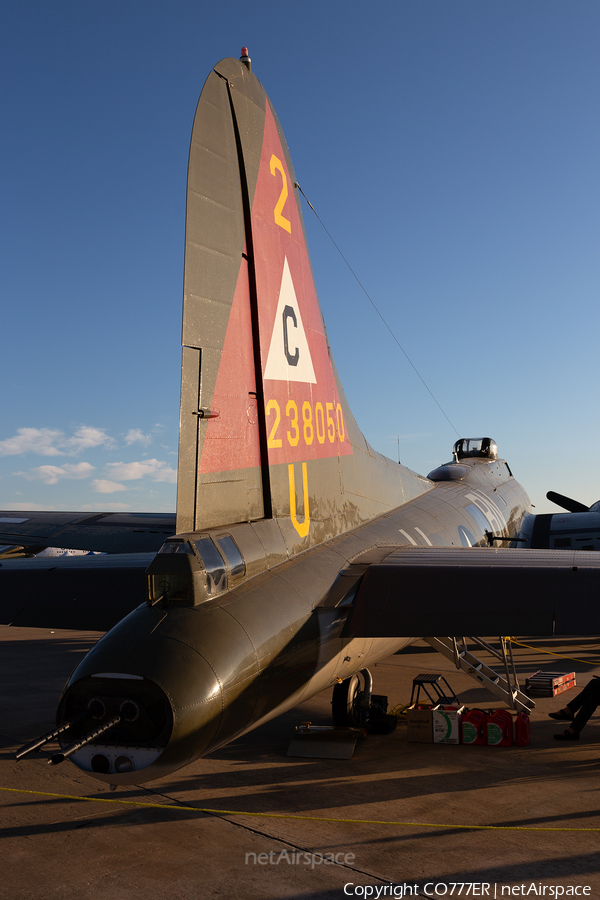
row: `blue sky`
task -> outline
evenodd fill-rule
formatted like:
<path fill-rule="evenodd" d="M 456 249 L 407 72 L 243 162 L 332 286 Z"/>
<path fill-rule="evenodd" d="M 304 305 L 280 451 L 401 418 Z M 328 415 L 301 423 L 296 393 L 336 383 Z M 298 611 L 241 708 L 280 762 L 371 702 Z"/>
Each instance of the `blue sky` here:
<path fill-rule="evenodd" d="M 600 432 L 595 398 L 598 368 L 600 74 L 598 56 L 600 5 L 594 0 L 396 0 L 389 2 L 218 3 L 145 0 L 4 0 L 0 13 L 2 96 L 0 280 L 3 377 L 0 428 L 0 508 L 169 510 L 175 508 L 186 168 L 191 125 L 198 96 L 212 64 L 246 46 L 284 128 L 300 184 L 461 437 L 491 435 L 540 512 L 555 509 L 544 497 L 550 488 L 590 503 L 600 497 L 597 461 Z M 456 434 L 414 374 L 312 214 L 304 210 L 316 282 L 338 368 L 354 415 L 375 448 L 425 474 L 449 456 Z"/>

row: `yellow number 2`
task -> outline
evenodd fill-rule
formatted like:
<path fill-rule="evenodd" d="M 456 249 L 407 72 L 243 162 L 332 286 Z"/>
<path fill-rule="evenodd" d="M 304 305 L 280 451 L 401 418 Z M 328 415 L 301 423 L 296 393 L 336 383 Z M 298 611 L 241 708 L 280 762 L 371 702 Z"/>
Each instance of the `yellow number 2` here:
<path fill-rule="evenodd" d="M 276 170 L 280 172 L 282 179 L 282 187 L 280 195 L 274 210 L 274 219 L 275 223 L 283 228 L 291 234 L 291 224 L 289 220 L 281 214 L 288 196 L 288 188 L 287 179 L 284 168 L 280 160 L 273 154 L 270 161 L 270 172 L 274 177 Z"/>
<path fill-rule="evenodd" d="M 281 418 L 279 406 L 276 400 L 269 400 L 269 401 L 266 407 L 266 414 L 268 417 L 271 411 L 275 411 L 275 420 L 268 438 L 268 442 L 267 444 L 268 448 L 278 448 L 282 447 L 282 441 L 280 438 L 276 438 L 277 431 L 280 423 L 280 418 Z"/>

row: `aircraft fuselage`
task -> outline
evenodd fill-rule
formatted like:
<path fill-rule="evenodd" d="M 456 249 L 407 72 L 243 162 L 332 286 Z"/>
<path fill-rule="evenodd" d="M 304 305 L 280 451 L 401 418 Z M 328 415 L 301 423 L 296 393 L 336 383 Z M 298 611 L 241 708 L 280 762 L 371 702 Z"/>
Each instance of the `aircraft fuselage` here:
<path fill-rule="evenodd" d="M 77 668 L 65 689 L 59 709 L 59 721 L 72 718 L 98 698 L 98 715 L 80 725 L 81 734 L 121 713 L 121 721 L 103 740 L 88 744 L 71 757 L 77 765 L 109 783 L 136 783 L 165 775 L 212 751 L 306 699 L 390 655 L 421 636 L 346 639 L 343 629 L 352 613 L 352 601 L 365 569 L 400 546 L 487 546 L 490 534 L 516 537 L 530 501 L 503 461 L 477 459 L 448 464 L 434 471 L 430 489 L 416 499 L 288 560 L 277 519 L 179 535 L 166 543 L 149 570 L 151 595 L 147 606 L 136 609 L 103 638 Z M 226 566 L 211 569 L 210 548 L 217 549 Z M 246 571 L 241 573 L 236 549 Z"/>

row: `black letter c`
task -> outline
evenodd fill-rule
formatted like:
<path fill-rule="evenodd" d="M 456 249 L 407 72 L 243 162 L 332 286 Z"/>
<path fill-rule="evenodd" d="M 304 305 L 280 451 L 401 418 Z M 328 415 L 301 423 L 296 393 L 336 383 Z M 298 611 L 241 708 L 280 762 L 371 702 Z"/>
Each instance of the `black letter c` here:
<path fill-rule="evenodd" d="M 296 346 L 294 355 L 290 354 L 288 341 L 287 320 L 292 319 L 295 328 L 297 328 L 297 321 L 295 313 L 292 307 L 285 305 L 282 316 L 283 325 L 284 351 L 289 365 L 296 366 L 299 360 L 299 348 Z"/>

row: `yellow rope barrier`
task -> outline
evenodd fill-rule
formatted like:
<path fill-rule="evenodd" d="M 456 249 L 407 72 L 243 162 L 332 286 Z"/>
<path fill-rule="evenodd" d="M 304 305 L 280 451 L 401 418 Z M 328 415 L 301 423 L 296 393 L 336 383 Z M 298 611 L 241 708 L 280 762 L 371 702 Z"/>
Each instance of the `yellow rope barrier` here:
<path fill-rule="evenodd" d="M 552 655 L 556 657 L 584 663 L 596 667 L 600 664 L 598 661 L 589 661 L 560 654 L 529 645 L 518 641 L 513 637 L 509 637 L 507 636 L 504 641 L 513 643 L 519 646 L 525 647 L 536 652 Z"/>
<path fill-rule="evenodd" d="M 407 715 L 407 711 L 410 704 L 405 704 L 399 703 L 389 709 L 388 714 L 395 716 L 400 719 L 406 719 Z"/>
<path fill-rule="evenodd" d="M 0 787 L 0 791 L 70 800 L 74 800 L 140 807 L 193 812 L 217 815 L 242 816 L 265 818 L 335 823 L 379 825 L 421 828 L 484 830 L 574 832 L 600 832 L 600 827 L 590 828 L 578 828 L 543 826 L 473 825 L 407 822 L 383 820 L 370 820 L 334 817 L 307 816 L 291 814 L 239 811 L 197 807 L 178 804 L 167 804 L 151 803 L 127 799 L 101 798 Z"/>

